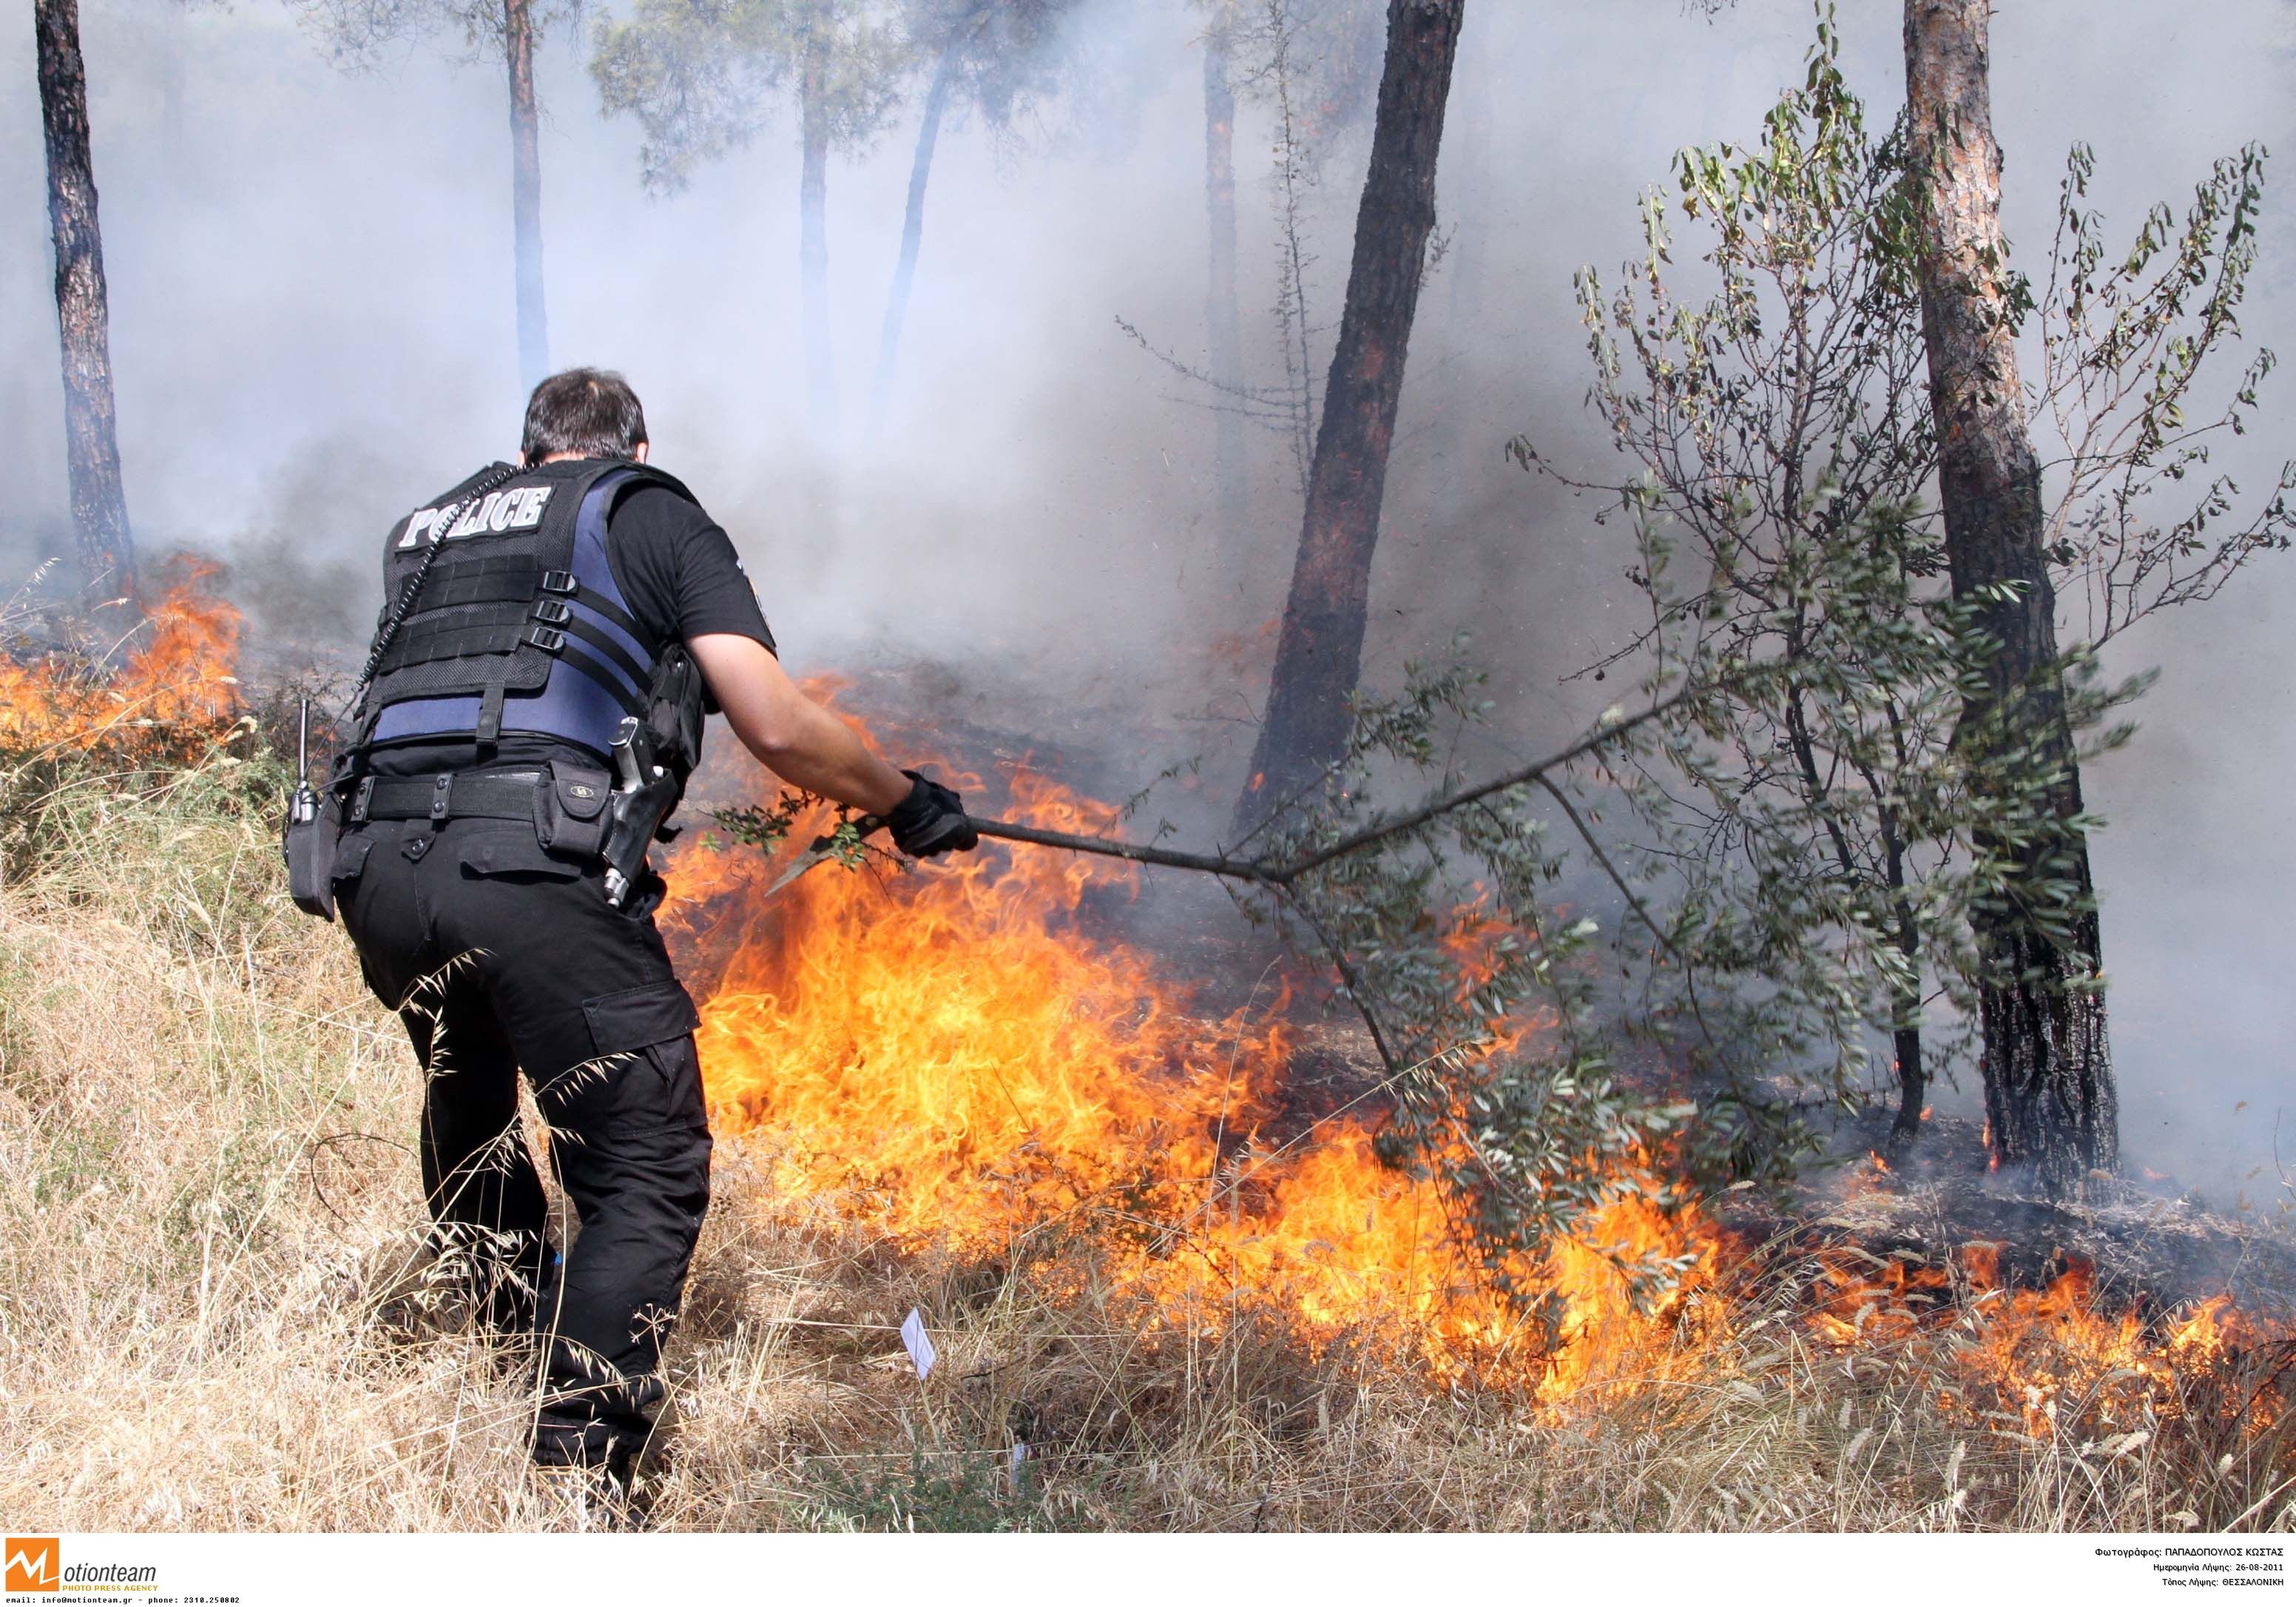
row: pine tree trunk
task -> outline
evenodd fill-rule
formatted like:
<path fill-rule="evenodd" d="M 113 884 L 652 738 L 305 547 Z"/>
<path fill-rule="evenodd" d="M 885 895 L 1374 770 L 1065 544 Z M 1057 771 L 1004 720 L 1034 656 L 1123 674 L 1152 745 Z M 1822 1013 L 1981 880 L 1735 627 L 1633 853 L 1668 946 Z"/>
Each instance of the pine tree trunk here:
<path fill-rule="evenodd" d="M 122 483 L 108 340 L 108 309 L 76 0 L 35 0 L 37 71 L 45 128 L 50 211 L 53 241 L 70 498 L 86 594 L 90 600 L 135 599 L 134 555 Z"/>
<path fill-rule="evenodd" d="M 534 29 L 529 0 L 504 0 L 512 157 L 516 312 L 521 387 L 529 392 L 549 372 L 541 225 L 541 186 L 538 151 L 538 122 L 533 72 Z"/>
<path fill-rule="evenodd" d="M 1267 706 L 1236 822 L 1246 828 L 1307 789 L 1344 748 L 1365 633 L 1370 571 L 1406 354 L 1435 210 L 1435 176 L 1447 95 L 1465 0 L 1390 0 L 1387 46 L 1369 168 L 1359 208 L 1347 294 L 1312 464 L 1300 546 L 1282 623 Z"/>
<path fill-rule="evenodd" d="M 954 41 L 944 53 L 927 97 L 913 159 L 899 254 L 882 329 L 880 351 L 871 396 L 868 431 L 873 440 L 878 434 L 890 403 L 898 348 L 921 245 L 925 196 L 940 127 L 955 79 L 957 45 Z"/>
<path fill-rule="evenodd" d="M 827 104 L 828 41 L 817 30 L 808 40 L 800 63 L 800 86 L 801 133 L 800 251 L 803 336 L 811 422 L 817 445 L 829 445 L 834 435 L 835 392 L 829 315 L 825 214 L 826 163 L 829 140 L 829 113 Z"/>
<path fill-rule="evenodd" d="M 1209 239 L 1207 327 L 1210 375 L 1216 386 L 1214 469 L 1218 550 L 1232 562 L 1245 551 L 1248 502 L 1242 394 L 1243 383 L 1237 292 L 1236 203 L 1234 152 L 1235 100 L 1230 78 L 1233 0 L 1224 0 L 1205 35 L 1204 86 L 1206 149 L 1205 180 Z"/>
<path fill-rule="evenodd" d="M 2087 846 L 2077 824 L 2082 793 L 2055 643 L 2054 592 L 2046 562 L 2039 463 L 2030 442 L 2004 281 L 2005 256 L 1999 219 L 2001 155 L 1990 128 L 1988 45 L 1988 0 L 1906 0 L 1904 34 L 1913 148 L 1923 204 L 1919 262 L 1924 334 L 1940 450 L 1939 482 L 1954 594 L 1977 604 L 1990 653 L 1982 687 L 1965 701 L 1958 736 L 1982 777 L 2044 767 L 2054 826 L 2028 848 L 1980 844 L 2013 856 L 2009 895 L 1976 916 L 1983 1078 L 1992 1149 L 1999 1164 L 2033 1164 L 2053 1188 L 2117 1163 L 2117 1115 Z M 2070 909 L 2048 883 L 2072 887 Z M 1995 600 L 1988 591 L 2007 584 L 2015 594 Z M 2053 916 L 2068 935 L 2050 934 Z"/>

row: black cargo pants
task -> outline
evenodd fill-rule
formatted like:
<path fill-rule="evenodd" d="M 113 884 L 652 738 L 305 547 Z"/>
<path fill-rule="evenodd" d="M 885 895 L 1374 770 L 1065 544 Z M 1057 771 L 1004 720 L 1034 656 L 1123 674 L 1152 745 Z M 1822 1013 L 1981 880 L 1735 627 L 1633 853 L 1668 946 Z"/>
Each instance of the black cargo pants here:
<path fill-rule="evenodd" d="M 534 1332 L 542 1343 L 546 1389 L 534 1445 L 537 1463 L 627 1469 L 665 1393 L 657 1373 L 661 1342 L 676 1310 L 707 1201 L 710 1143 L 692 1032 L 698 1020 L 650 916 L 625 914 L 606 903 L 600 865 L 554 858 L 523 822 L 475 819 L 367 822 L 345 832 L 336 868 L 339 909 L 374 994 L 400 1014 L 427 1074 L 420 1150 L 422 1177 L 441 1246 L 475 1270 L 488 1318 L 501 1330 Z M 549 1128 L 548 1157 L 579 1218 L 579 1234 L 562 1259 L 545 1245 L 545 1196 L 516 1124 L 516 1078 L 522 1068 Z"/>

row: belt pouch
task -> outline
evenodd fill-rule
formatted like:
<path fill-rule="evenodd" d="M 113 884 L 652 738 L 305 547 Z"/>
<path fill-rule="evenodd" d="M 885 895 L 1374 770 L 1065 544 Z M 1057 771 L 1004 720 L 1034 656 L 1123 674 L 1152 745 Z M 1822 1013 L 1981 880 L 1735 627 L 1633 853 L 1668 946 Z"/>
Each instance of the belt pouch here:
<path fill-rule="evenodd" d="M 605 771 L 554 762 L 545 781 L 535 788 L 537 836 L 544 848 L 561 856 L 594 857 L 601 851 L 606 830 L 611 779 Z"/>
<path fill-rule="evenodd" d="M 292 797 L 283 831 L 283 845 L 291 899 L 299 909 L 324 920 L 332 920 L 334 909 L 333 886 L 338 845 L 342 827 L 340 797 L 332 786 L 316 791 L 304 785 Z"/>

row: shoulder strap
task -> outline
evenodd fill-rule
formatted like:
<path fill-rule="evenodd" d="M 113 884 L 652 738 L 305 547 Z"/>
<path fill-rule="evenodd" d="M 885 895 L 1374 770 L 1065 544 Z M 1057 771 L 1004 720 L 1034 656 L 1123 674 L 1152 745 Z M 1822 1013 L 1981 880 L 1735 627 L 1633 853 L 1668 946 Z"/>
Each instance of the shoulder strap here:
<path fill-rule="evenodd" d="M 643 485 L 652 484 L 670 490 L 681 498 L 699 506 L 699 499 L 679 479 L 655 466 L 625 460 L 610 472 L 620 471 L 624 477 L 611 493 L 615 500 Z"/>
<path fill-rule="evenodd" d="M 663 488 L 700 511 L 699 500 L 683 482 L 661 470 L 632 462 L 622 462 L 598 476 L 585 496 L 585 504 L 595 497 L 595 540 L 606 556 L 611 576 L 611 519 L 625 496 L 650 485 Z M 641 626 L 627 609 L 626 596 L 611 595 L 584 582 L 577 586 L 571 595 L 641 644 L 653 635 Z M 580 541 L 583 526 L 578 522 L 576 540 Z M 619 594 L 618 580 L 613 588 Z"/>

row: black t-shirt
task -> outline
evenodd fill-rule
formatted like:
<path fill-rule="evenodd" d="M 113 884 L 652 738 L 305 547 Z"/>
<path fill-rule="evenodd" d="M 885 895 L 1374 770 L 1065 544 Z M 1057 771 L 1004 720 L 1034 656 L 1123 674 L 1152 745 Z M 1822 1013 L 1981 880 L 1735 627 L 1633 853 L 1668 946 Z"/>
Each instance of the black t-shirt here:
<path fill-rule="evenodd" d="M 614 578 L 642 630 L 653 637 L 644 644 L 654 652 L 672 641 L 687 641 L 704 634 L 733 634 L 755 639 L 771 650 L 775 645 L 754 592 L 727 534 L 701 509 L 660 484 L 644 484 L 623 496 L 610 521 L 607 546 Z"/>
<path fill-rule="evenodd" d="M 774 651 L 775 644 L 728 535 L 702 509 L 660 484 L 644 484 L 620 496 L 610 518 L 606 545 L 612 574 L 652 656 L 668 644 L 710 633 L 749 636 Z M 379 748 L 371 752 L 368 767 L 374 775 L 423 775 L 488 766 L 535 765 L 559 757 L 594 766 L 596 758 L 556 739 L 507 733 L 481 757 L 474 742 L 410 742 Z"/>

